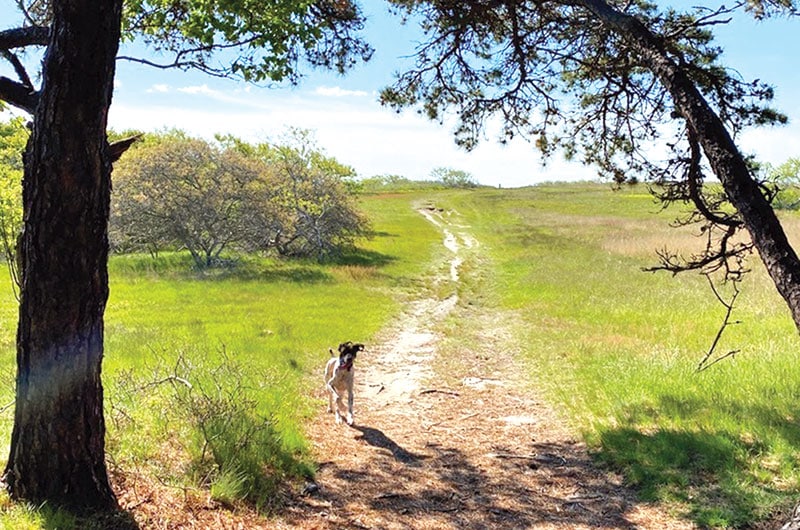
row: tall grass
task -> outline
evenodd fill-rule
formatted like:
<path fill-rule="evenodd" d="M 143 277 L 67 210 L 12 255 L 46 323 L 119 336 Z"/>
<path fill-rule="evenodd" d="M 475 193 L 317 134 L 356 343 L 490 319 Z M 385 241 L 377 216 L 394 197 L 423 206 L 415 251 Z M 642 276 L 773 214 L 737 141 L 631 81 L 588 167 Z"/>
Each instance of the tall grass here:
<path fill-rule="evenodd" d="M 728 328 L 718 351 L 741 350 L 737 355 L 703 372 L 694 371 L 722 322 L 724 311 L 701 276 L 643 273 L 642 268 L 656 263 L 655 250 L 666 245 L 685 253 L 703 243 L 688 231 L 671 229 L 668 225 L 678 212 L 661 212 L 641 187 L 614 192 L 605 186 L 583 184 L 550 186 L 508 191 L 486 190 L 438 197 L 438 204 L 455 208 L 470 222 L 477 238 L 490 250 L 495 268 L 493 280 L 486 287 L 495 303 L 521 314 L 524 324 L 516 331 L 532 374 L 531 381 L 546 392 L 568 420 L 583 433 L 599 460 L 622 472 L 647 500 L 668 501 L 687 517 L 706 527 L 744 526 L 796 501 L 800 488 L 800 356 L 797 333 L 784 306 L 756 257 L 750 261 L 754 271 L 746 280 L 733 317 L 743 323 Z"/>

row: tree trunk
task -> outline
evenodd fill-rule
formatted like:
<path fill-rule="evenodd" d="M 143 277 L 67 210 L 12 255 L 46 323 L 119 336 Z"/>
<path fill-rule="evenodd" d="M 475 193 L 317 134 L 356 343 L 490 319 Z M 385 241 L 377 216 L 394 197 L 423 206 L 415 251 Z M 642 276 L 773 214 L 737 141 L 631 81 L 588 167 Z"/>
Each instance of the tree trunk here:
<path fill-rule="evenodd" d="M 42 89 L 26 154 L 23 189 L 24 231 L 22 250 L 22 282 L 17 347 L 16 408 L 6 478 L 11 497 L 39 503 L 44 501 L 71 509 L 92 511 L 115 509 L 118 505 L 110 486 L 105 463 L 102 373 L 104 311 L 108 293 L 107 259 L 108 253 L 107 226 L 109 207 L 111 165 L 106 137 L 107 114 L 112 94 L 115 60 L 119 42 L 122 0 L 54 0 L 54 17 L 50 40 L 44 60 Z"/>
<path fill-rule="evenodd" d="M 640 22 L 633 17 L 617 11 L 602 0 L 577 0 L 565 2 L 588 9 L 603 23 L 617 32 L 641 53 L 648 62 L 653 73 L 670 93 L 677 111 L 686 119 L 688 125 L 694 132 L 714 173 L 722 184 L 728 198 L 739 214 L 772 280 L 789 307 L 796 326 L 800 331 L 800 260 L 791 246 L 775 213 L 752 177 L 746 162 L 718 115 L 712 109 L 686 73 L 673 61 L 654 35 Z"/>

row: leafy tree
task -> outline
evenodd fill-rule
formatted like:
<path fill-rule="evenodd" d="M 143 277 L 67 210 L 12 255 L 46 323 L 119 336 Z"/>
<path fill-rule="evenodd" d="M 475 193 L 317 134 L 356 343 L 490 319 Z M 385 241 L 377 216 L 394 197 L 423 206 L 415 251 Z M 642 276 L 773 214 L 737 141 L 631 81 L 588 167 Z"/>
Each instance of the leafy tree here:
<path fill-rule="evenodd" d="M 20 285 L 19 270 L 17 263 L 17 240 L 21 233 L 22 225 L 22 200 L 21 196 L 23 167 L 21 154 L 27 141 L 29 133 L 22 118 L 18 117 L 0 124 L 0 238 L 15 294 Z"/>
<path fill-rule="evenodd" d="M 257 233 L 269 236 L 252 240 L 255 248 L 265 249 L 274 248 L 282 255 L 314 257 L 320 260 L 339 251 L 342 247 L 352 244 L 356 238 L 365 235 L 368 227 L 367 221 L 358 211 L 354 202 L 355 171 L 350 167 L 325 154 L 316 144 L 310 131 L 299 129 L 291 129 L 282 143 L 247 146 L 238 141 L 238 148 L 258 158 L 269 166 L 275 174 L 271 195 L 259 195 L 266 200 L 261 211 L 269 215 L 259 214 L 250 219 L 250 224 Z"/>
<path fill-rule="evenodd" d="M 473 176 L 467 171 L 450 168 L 438 167 L 431 171 L 431 177 L 433 180 L 441 182 L 444 186 L 452 188 L 472 188 L 477 186 Z"/>
<path fill-rule="evenodd" d="M 111 239 L 128 247 L 156 249 L 179 246 L 189 250 L 198 268 L 209 267 L 223 250 L 242 241 L 247 231 L 243 223 L 243 211 L 251 207 L 252 190 L 265 173 L 264 166 L 234 150 L 223 150 L 202 140 L 189 138 L 179 134 L 172 134 L 132 151 L 115 165 L 115 188 L 112 199 Z"/>
<path fill-rule="evenodd" d="M 24 228 L 21 243 L 22 281 L 17 346 L 16 406 L 9 458 L 4 476 L 12 498 L 88 510 L 117 509 L 117 502 L 109 484 L 105 462 L 102 374 L 104 306 L 108 296 L 107 239 L 112 163 L 129 143 L 108 143 L 105 131 L 120 40 L 140 37 L 161 56 L 172 54 L 173 60 L 158 67 L 196 68 L 220 76 L 296 81 L 301 62 L 343 70 L 355 61 L 369 57 L 370 48 L 353 36 L 363 23 L 356 6 L 347 0 L 214 2 L 153 0 L 117 0 L 19 0 L 26 24 L 0 32 L 0 56 L 12 66 L 16 79 L 0 77 L 0 100 L 32 114 L 33 127 L 26 150 L 23 185 Z M 45 47 L 40 75 L 30 75 L 18 51 L 33 47 Z M 147 58 L 125 58 L 153 64 Z M 32 80 L 42 79 L 38 89 Z"/>
<path fill-rule="evenodd" d="M 601 174 L 622 183 L 630 176 L 646 176 L 663 185 L 662 200 L 690 203 L 696 211 L 683 222 L 701 224 L 708 241 L 704 253 L 688 260 L 664 252 L 660 268 L 676 272 L 685 270 L 718 271 L 734 281 L 744 272 L 743 257 L 755 248 L 800 329 L 800 262 L 769 202 L 773 197 L 754 172 L 754 168 L 736 146 L 735 136 L 747 126 L 785 122 L 786 117 L 768 106 L 774 91 L 760 81 L 746 82 L 718 62 L 721 50 L 713 45 L 712 27 L 725 22 L 735 10 L 747 9 L 758 18 L 778 13 L 797 14 L 798 4 L 791 0 L 751 0 L 733 3 L 732 7 L 696 8 L 686 12 L 660 8 L 650 1 L 580 0 L 502 1 L 390 0 L 401 14 L 420 21 L 427 38 L 418 48 L 415 66 L 399 75 L 394 85 L 382 92 L 382 101 L 395 107 L 418 106 L 433 120 L 453 110 L 460 120 L 455 132 L 457 142 L 468 149 L 475 146 L 490 118 L 500 118 L 504 139 L 519 135 L 530 137 L 546 155 L 558 150 L 599 168 Z M 676 130 L 669 159 L 662 164 L 653 160 L 649 148 L 669 125 Z M 719 195 L 704 185 L 708 168 L 721 183 L 725 194 Z M 750 241 L 733 238 L 740 230 L 746 230 Z"/>
<path fill-rule="evenodd" d="M 217 137 L 221 145 L 212 145 L 205 141 L 191 138 L 178 130 L 155 137 L 150 136 L 116 164 L 110 233 L 115 248 L 154 251 L 165 248 L 183 247 L 189 250 L 198 268 L 211 266 L 225 248 L 249 251 L 276 251 L 282 255 L 325 258 L 365 233 L 366 219 L 356 210 L 348 179 L 355 174 L 351 169 L 317 150 L 306 130 L 291 136 L 296 145 L 248 144 L 233 136 Z"/>
<path fill-rule="evenodd" d="M 790 158 L 777 166 L 773 166 L 770 164 L 764 164 L 763 172 L 766 173 L 765 182 L 772 187 L 774 196 L 772 204 L 775 209 L 796 210 L 800 207 L 800 159 L 796 158 Z"/>

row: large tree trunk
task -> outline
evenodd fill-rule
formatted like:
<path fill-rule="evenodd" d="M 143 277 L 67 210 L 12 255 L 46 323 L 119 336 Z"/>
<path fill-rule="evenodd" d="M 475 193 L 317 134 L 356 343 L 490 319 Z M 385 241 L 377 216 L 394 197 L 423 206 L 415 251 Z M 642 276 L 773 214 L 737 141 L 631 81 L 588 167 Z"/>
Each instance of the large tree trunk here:
<path fill-rule="evenodd" d="M 586 8 L 595 14 L 603 23 L 616 31 L 646 58 L 654 74 L 670 93 L 677 111 L 686 119 L 688 125 L 694 132 L 714 173 L 721 182 L 728 198 L 739 214 L 775 286 L 787 303 L 797 328 L 800 329 L 800 260 L 791 246 L 775 213 L 752 176 L 745 160 L 719 117 L 708 104 L 686 73 L 671 58 L 655 36 L 635 18 L 624 14 L 611 7 L 603 0 L 570 0 L 566 3 Z"/>
<path fill-rule="evenodd" d="M 44 502 L 81 510 L 111 510 L 118 506 L 107 476 L 104 447 L 105 432 L 101 370 L 103 351 L 103 316 L 108 293 L 107 260 L 108 251 L 107 232 L 111 166 L 106 138 L 107 113 L 112 95 L 115 58 L 118 49 L 122 0 L 56 0 L 50 41 L 44 61 L 42 89 L 25 158 L 25 173 L 23 186 L 24 218 L 22 288 L 17 344 L 16 408 L 6 479 L 12 498 Z"/>

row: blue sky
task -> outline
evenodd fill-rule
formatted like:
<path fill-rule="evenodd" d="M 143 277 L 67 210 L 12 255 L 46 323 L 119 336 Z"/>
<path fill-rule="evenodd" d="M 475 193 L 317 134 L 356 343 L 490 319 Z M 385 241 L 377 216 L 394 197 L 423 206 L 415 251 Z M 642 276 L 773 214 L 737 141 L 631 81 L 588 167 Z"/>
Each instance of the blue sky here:
<path fill-rule="evenodd" d="M 523 140 L 502 147 L 489 138 L 470 154 L 458 149 L 452 141 L 452 125 L 429 122 L 410 110 L 399 114 L 378 104 L 377 94 L 413 51 L 416 36 L 412 28 L 404 28 L 386 14 L 383 2 L 362 1 L 368 17 L 367 38 L 377 48 L 373 59 L 343 77 L 326 72 L 310 72 L 297 87 L 263 87 L 212 78 L 195 72 L 163 71 L 123 61 L 118 63 L 115 94 L 109 118 L 111 127 L 151 130 L 174 126 L 210 139 L 216 133 L 230 133 L 252 142 L 276 139 L 290 126 L 313 129 L 320 146 L 329 154 L 354 167 L 360 175 L 398 174 L 411 178 L 426 178 L 434 167 L 444 166 L 468 171 L 482 184 L 513 187 L 551 180 L 594 179 L 595 169 L 553 157 L 544 168 L 537 152 Z M 800 154 L 800 29 L 800 18 L 757 22 L 746 16 L 739 16 L 728 26 L 717 28 L 718 42 L 725 50 L 724 63 L 740 72 L 745 79 L 760 78 L 776 87 L 776 106 L 789 115 L 791 123 L 785 127 L 755 130 L 745 134 L 739 142 L 745 151 L 756 153 L 760 159 L 775 163 Z M 12 19 L 13 0 L 0 0 L 0 20 Z M 698 2 L 676 0 L 673 4 L 694 5 Z M 0 22 L 0 29 L 12 26 Z M 702 2 L 709 7 L 718 2 Z"/>

